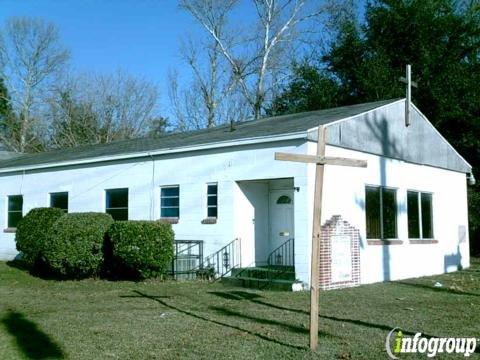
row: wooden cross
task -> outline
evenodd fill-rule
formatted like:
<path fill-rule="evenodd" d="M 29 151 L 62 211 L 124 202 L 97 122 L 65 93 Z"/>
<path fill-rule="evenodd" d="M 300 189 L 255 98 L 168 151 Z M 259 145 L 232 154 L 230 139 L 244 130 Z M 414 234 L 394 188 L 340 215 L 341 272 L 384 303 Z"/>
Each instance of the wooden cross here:
<path fill-rule="evenodd" d="M 319 264 L 321 229 L 321 218 L 323 189 L 324 169 L 325 165 L 335 165 L 355 167 L 367 167 L 367 161 L 355 159 L 336 157 L 329 157 L 325 156 L 326 140 L 326 130 L 324 126 L 319 126 L 318 133 L 317 151 L 316 155 L 308 155 L 287 153 L 275 152 L 275 160 L 290 161 L 306 163 L 316 163 L 316 168 L 314 198 L 313 222 L 311 252 L 311 267 L 310 288 L 311 292 L 310 303 L 310 349 L 316 350 L 318 342 L 318 306 L 319 298 L 318 294 L 319 286 Z"/>
<path fill-rule="evenodd" d="M 406 66 L 406 77 L 400 77 L 400 81 L 406 84 L 407 84 L 406 91 L 406 98 L 405 119 L 405 126 L 409 127 L 410 123 L 410 119 L 411 101 L 411 87 L 414 86 L 412 87 L 418 88 L 418 84 L 415 82 L 411 80 L 411 65 L 409 64 L 407 65 Z"/>

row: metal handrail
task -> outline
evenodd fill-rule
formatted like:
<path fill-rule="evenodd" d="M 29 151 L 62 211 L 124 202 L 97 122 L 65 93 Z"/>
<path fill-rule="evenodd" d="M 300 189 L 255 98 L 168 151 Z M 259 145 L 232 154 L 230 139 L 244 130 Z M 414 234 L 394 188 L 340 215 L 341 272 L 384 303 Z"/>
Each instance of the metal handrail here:
<path fill-rule="evenodd" d="M 268 266 L 288 266 L 294 267 L 295 254 L 294 253 L 294 238 L 290 238 L 271 252 L 267 258 L 267 262 Z"/>
<path fill-rule="evenodd" d="M 206 257 L 204 261 L 199 266 L 198 270 L 213 269 L 213 275 L 215 279 L 221 278 L 230 273 L 232 269 L 240 267 L 241 263 L 241 243 L 239 238 L 237 238 L 232 241 L 214 253 Z"/>

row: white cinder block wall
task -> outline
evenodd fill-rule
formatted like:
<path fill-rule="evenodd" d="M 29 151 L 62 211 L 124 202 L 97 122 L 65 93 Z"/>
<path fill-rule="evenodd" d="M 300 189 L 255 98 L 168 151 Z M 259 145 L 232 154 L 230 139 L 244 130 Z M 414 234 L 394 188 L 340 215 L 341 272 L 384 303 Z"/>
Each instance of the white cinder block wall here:
<path fill-rule="evenodd" d="M 461 267 L 469 267 L 468 213 L 465 174 L 427 166 L 423 166 L 332 146 L 327 146 L 326 155 L 368 160 L 368 169 L 334 166 L 326 166 L 325 173 L 322 224 L 334 215 L 340 215 L 352 225 L 360 230 L 361 276 L 361 284 L 438 274 L 458 269 L 451 261 L 461 260 Z M 365 188 L 366 184 L 387 186 L 397 189 L 397 219 L 398 239 L 404 242 L 400 245 L 368 245 L 366 237 L 366 218 L 364 210 L 365 198 Z M 433 216 L 434 238 L 438 244 L 409 244 L 407 213 L 407 190 L 425 191 L 433 193 Z M 314 181 L 314 165 L 309 165 L 309 190 L 313 195 Z M 464 226 L 466 230 L 465 242 L 459 243 L 459 226 Z M 309 153 L 314 154 L 316 150 L 316 143 L 309 143 Z M 310 204 L 308 214 L 312 213 L 314 204 Z M 312 219 L 310 214 L 309 222 L 310 229 Z"/>
<path fill-rule="evenodd" d="M 105 211 L 105 189 L 129 187 L 129 219 L 158 219 L 160 215 L 160 186 L 180 185 L 180 221 L 172 226 L 178 239 L 204 240 L 204 256 L 213 253 L 237 237 L 242 238 L 242 265 L 247 266 L 255 261 L 255 241 L 251 226 L 254 209 L 246 199 L 238 183 L 242 181 L 287 178 L 293 178 L 294 187 L 300 190 L 294 192 L 295 262 L 297 278 L 309 284 L 310 276 L 310 253 L 315 171 L 315 165 L 274 161 L 275 151 L 316 154 L 316 143 L 298 139 L 274 143 L 231 147 L 225 149 L 209 150 L 137 160 L 89 165 L 0 176 L 0 230 L 7 227 L 7 195 L 24 195 L 24 214 L 34 207 L 49 206 L 49 192 L 69 191 L 69 212 Z M 465 174 L 427 166 L 422 166 L 327 145 L 327 155 L 364 159 L 368 160 L 368 169 L 333 166 L 326 166 L 322 223 L 334 215 L 340 215 L 361 231 L 361 283 L 367 283 L 436 274 L 454 270 L 455 266 L 445 267 L 445 259 L 460 252 L 462 267 L 469 267 L 467 199 Z M 368 245 L 366 239 L 366 224 L 364 206 L 366 184 L 387 186 L 397 188 L 398 218 L 398 238 L 404 242 L 400 245 Z M 433 213 L 434 235 L 439 244 L 409 244 L 407 231 L 406 190 L 433 192 Z M 218 220 L 216 224 L 200 224 L 206 216 L 206 184 L 218 181 Z M 0 232 L 0 259 L 10 259 L 16 256 L 14 234 Z M 466 242 L 459 244 L 459 225 L 467 228 Z"/>
<path fill-rule="evenodd" d="M 255 260 L 253 234 L 243 234 L 242 219 L 252 220 L 251 214 L 245 214 L 245 208 L 238 199 L 238 188 L 237 181 L 288 178 L 293 178 L 295 185 L 303 188 L 295 195 L 295 227 L 298 238 L 299 272 L 302 277 L 308 276 L 306 250 L 303 244 L 308 243 L 302 237 L 307 236 L 306 193 L 306 166 L 294 163 L 275 161 L 274 156 L 275 151 L 306 153 L 307 142 L 301 139 L 265 144 L 231 147 L 224 149 L 199 151 L 186 154 L 168 155 L 153 159 L 149 158 L 112 163 L 92 164 L 54 170 L 43 170 L 12 175 L 5 174 L 0 176 L 0 259 L 11 259 L 17 255 L 14 239 L 15 234 L 2 232 L 7 226 L 7 196 L 22 194 L 24 198 L 23 214 L 34 208 L 49 206 L 49 192 L 69 191 L 69 212 L 105 211 L 105 189 L 129 188 L 129 218 L 133 220 L 146 219 L 158 219 L 160 215 L 160 186 L 180 185 L 180 221 L 172 226 L 177 239 L 204 240 L 204 256 L 216 251 L 237 237 L 242 238 L 242 265 L 248 265 Z M 218 219 L 216 224 L 202 224 L 201 221 L 206 218 L 206 197 L 207 183 L 218 182 Z"/>

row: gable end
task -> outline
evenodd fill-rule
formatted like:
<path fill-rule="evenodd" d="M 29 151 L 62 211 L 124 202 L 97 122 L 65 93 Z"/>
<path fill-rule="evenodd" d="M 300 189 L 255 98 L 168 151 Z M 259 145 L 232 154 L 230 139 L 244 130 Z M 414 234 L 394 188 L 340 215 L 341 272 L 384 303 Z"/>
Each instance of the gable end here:
<path fill-rule="evenodd" d="M 410 127 L 405 127 L 405 101 L 396 102 L 370 112 L 353 117 L 345 121 L 341 121 L 328 125 L 327 143 L 332 145 L 396 159 L 418 164 L 431 166 L 466 173 L 471 173 L 472 167 L 445 139 L 434 127 L 426 117 L 413 105 L 411 115 L 411 123 Z"/>

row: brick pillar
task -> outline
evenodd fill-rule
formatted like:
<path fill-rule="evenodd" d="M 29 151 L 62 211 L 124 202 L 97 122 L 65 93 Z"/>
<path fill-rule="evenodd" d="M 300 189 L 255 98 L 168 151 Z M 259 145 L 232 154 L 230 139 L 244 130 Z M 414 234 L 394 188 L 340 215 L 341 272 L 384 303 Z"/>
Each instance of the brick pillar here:
<path fill-rule="evenodd" d="M 320 245 L 319 272 L 319 283 L 320 289 L 325 290 L 335 289 L 356 286 L 360 285 L 360 239 L 359 230 L 352 226 L 338 215 L 335 215 L 322 226 Z M 351 266 L 345 263 L 349 256 L 351 260 Z M 338 242 L 332 246 L 332 241 Z M 344 263 L 338 266 L 339 261 Z M 346 252 L 349 248 L 350 253 Z"/>

